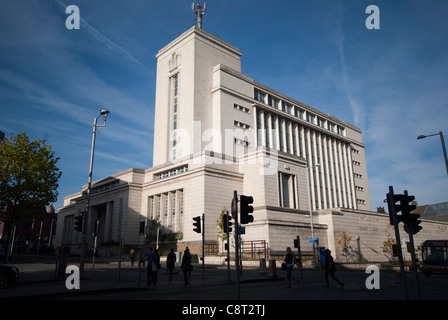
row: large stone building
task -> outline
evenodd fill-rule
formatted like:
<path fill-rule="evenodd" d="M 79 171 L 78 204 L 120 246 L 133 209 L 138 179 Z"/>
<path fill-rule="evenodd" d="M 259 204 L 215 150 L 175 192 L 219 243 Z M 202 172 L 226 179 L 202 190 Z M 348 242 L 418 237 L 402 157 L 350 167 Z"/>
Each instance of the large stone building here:
<path fill-rule="evenodd" d="M 121 239 L 128 245 L 143 245 L 143 236 L 139 235 L 139 222 L 148 219 L 159 221 L 165 235 L 171 235 L 170 246 L 177 245 L 180 252 L 187 245 L 198 253 L 202 239 L 200 234 L 193 231 L 192 218 L 205 214 L 205 241 L 208 252 L 217 253 L 222 250 L 218 236 L 218 220 L 222 210 L 230 210 L 233 194 L 253 196 L 254 200 L 254 223 L 247 224 L 243 240 L 263 243 L 270 253 L 283 252 L 298 235 L 303 239 L 302 250 L 311 251 L 311 244 L 306 240 L 313 235 L 320 239 L 320 245 L 335 249 L 335 236 L 354 220 L 359 227 L 363 220 L 375 219 L 387 229 L 388 216 L 372 212 L 362 132 L 359 128 L 317 110 L 266 86 L 241 73 L 241 54 L 240 50 L 194 25 L 157 53 L 157 71 L 153 167 L 148 169 L 129 169 L 94 182 L 92 189 L 90 222 L 99 220 L 99 251 L 110 255 Z M 74 218 L 85 209 L 86 195 L 82 191 L 64 198 L 64 207 L 59 209 L 57 244 L 72 245 L 72 252 L 80 249 L 81 234 L 73 230 Z M 358 236 L 363 233 L 371 235 L 370 224 L 363 229 L 353 231 Z M 353 220 L 349 223 L 339 220 L 343 216 Z M 313 222 L 310 211 L 316 214 Z M 333 224 L 337 216 L 338 228 Z"/>

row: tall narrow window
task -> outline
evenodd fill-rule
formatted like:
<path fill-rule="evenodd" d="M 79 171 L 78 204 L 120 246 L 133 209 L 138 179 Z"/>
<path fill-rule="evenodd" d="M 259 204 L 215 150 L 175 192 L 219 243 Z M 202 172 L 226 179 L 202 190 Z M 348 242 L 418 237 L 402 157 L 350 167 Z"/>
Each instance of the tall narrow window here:
<path fill-rule="evenodd" d="M 273 115 L 271 115 L 271 120 L 272 138 L 272 147 L 275 149 L 277 149 L 277 139 L 278 133 L 276 129 L 276 117 Z"/>
<path fill-rule="evenodd" d="M 172 229 L 174 232 L 177 231 L 176 228 L 176 192 L 172 192 L 171 197 L 172 201 L 171 202 L 171 213 L 172 225 Z"/>
<path fill-rule="evenodd" d="M 157 221 L 160 221 L 161 217 L 161 196 L 160 194 L 157 198 Z"/>
<path fill-rule="evenodd" d="M 261 115 L 261 111 L 257 110 L 256 113 L 257 131 L 257 146 L 262 146 L 262 134 L 263 134 L 262 130 Z"/>
<path fill-rule="evenodd" d="M 279 139 L 280 145 L 279 149 L 280 151 L 284 151 L 284 139 L 283 135 L 284 127 L 284 121 L 283 119 L 279 119 Z"/>
<path fill-rule="evenodd" d="M 168 227 L 169 223 L 168 222 L 168 202 L 169 204 L 168 194 L 164 194 L 164 200 L 165 198 L 164 205 L 164 223 L 165 227 Z"/>
<path fill-rule="evenodd" d="M 184 195 L 183 190 L 180 190 L 179 193 L 179 216 L 180 214 L 179 221 L 179 232 L 183 232 L 183 222 L 184 204 Z"/>
<path fill-rule="evenodd" d="M 176 152 L 177 140 L 177 133 L 176 131 L 178 127 L 178 90 L 178 73 L 171 78 L 172 102 L 172 128 L 173 132 L 172 151 L 172 161 L 176 160 L 176 156 L 177 150 Z"/>
<path fill-rule="evenodd" d="M 149 213 L 148 215 L 150 219 L 154 219 L 154 198 L 153 196 L 149 198 Z"/>
<path fill-rule="evenodd" d="M 266 147 L 270 148 L 270 137 L 269 122 L 269 118 L 267 113 L 265 111 L 264 116 L 264 120 L 265 138 L 266 142 L 265 143 Z"/>

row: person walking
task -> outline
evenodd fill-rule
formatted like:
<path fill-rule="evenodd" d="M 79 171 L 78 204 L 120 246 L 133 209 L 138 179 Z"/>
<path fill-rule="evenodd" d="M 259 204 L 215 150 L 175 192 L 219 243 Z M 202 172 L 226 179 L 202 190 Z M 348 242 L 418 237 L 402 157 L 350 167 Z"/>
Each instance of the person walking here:
<path fill-rule="evenodd" d="M 147 285 L 149 286 L 152 281 L 155 285 L 157 281 L 157 266 L 156 261 L 157 263 L 157 257 L 152 247 L 149 248 L 149 253 L 147 254 L 145 259 L 146 263 L 147 273 Z"/>
<path fill-rule="evenodd" d="M 301 282 L 292 275 L 293 263 L 293 259 L 294 259 L 292 251 L 290 247 L 287 247 L 286 250 L 287 252 L 284 261 L 286 263 L 286 267 L 288 283 L 287 288 L 291 288 L 291 280 L 294 280 L 298 286 L 299 284 Z"/>
<path fill-rule="evenodd" d="M 187 285 L 188 285 L 189 281 L 188 283 L 187 273 L 191 273 L 192 268 L 191 259 L 191 254 L 188 247 L 186 247 L 182 260 L 181 267 L 182 271 L 183 269 L 184 279 L 184 284 Z"/>
<path fill-rule="evenodd" d="M 172 281 L 172 277 L 173 271 L 175 264 L 176 260 L 176 256 L 174 252 L 174 248 L 171 248 L 171 250 L 169 254 L 168 253 L 166 262 L 170 278 L 169 277 L 169 281 Z"/>
<path fill-rule="evenodd" d="M 130 250 L 131 266 L 135 266 L 134 265 L 136 254 L 135 250 L 132 247 Z"/>
<path fill-rule="evenodd" d="M 329 285 L 329 280 L 328 276 L 330 273 L 331 278 L 335 281 L 340 285 L 341 289 L 344 287 L 344 284 L 338 280 L 335 276 L 336 269 L 334 263 L 333 258 L 331 255 L 331 251 L 327 248 L 324 253 L 325 255 L 325 272 L 326 286 L 328 289 Z"/>

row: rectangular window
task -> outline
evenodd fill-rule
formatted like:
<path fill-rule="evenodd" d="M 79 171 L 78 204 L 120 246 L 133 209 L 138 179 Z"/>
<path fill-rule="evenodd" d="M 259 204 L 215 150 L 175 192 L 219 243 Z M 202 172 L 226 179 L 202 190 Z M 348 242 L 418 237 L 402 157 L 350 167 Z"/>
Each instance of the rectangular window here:
<path fill-rule="evenodd" d="M 172 201 L 171 202 L 171 213 L 172 225 L 172 229 L 173 231 L 177 231 L 176 228 L 176 192 L 172 192 L 174 193 L 171 193 L 171 197 Z"/>
<path fill-rule="evenodd" d="M 148 214 L 149 218 L 153 220 L 154 218 L 154 197 L 149 197 L 149 203 Z"/>
<path fill-rule="evenodd" d="M 266 144 L 265 142 L 266 147 L 270 148 L 270 140 L 269 119 L 268 115 L 265 111 L 264 116 L 264 124 L 265 136 Z"/>
<path fill-rule="evenodd" d="M 291 114 L 292 107 L 293 106 L 283 101 L 282 102 L 282 111 L 286 112 L 290 114 Z"/>
<path fill-rule="evenodd" d="M 283 151 L 284 146 L 284 142 L 283 131 L 284 131 L 283 127 L 284 121 L 283 119 L 279 119 L 279 135 L 280 149 L 278 150 Z"/>
<path fill-rule="evenodd" d="M 306 118 L 307 121 L 311 123 L 314 123 L 315 116 L 309 113 L 307 113 Z"/>
<path fill-rule="evenodd" d="M 266 93 L 262 92 L 259 90 L 255 88 L 254 91 L 254 99 L 260 102 L 266 103 Z"/>
<path fill-rule="evenodd" d="M 168 196 L 168 194 L 164 194 L 165 201 L 164 204 L 164 224 L 166 228 L 168 225 L 168 199 L 169 201 Z"/>
<path fill-rule="evenodd" d="M 285 121 L 285 125 L 286 141 L 285 140 L 286 146 L 286 151 L 287 153 L 291 153 L 290 142 L 290 123 L 289 121 Z"/>
<path fill-rule="evenodd" d="M 257 146 L 262 146 L 262 130 L 261 115 L 261 111 L 257 110 L 256 112 L 257 130 Z"/>
<path fill-rule="evenodd" d="M 270 106 L 278 109 L 279 101 L 279 100 L 274 97 L 273 97 L 270 95 L 268 95 L 268 105 Z"/>
<path fill-rule="evenodd" d="M 172 77 L 171 78 L 171 90 L 172 117 L 172 129 L 174 132 L 172 146 L 172 160 L 176 160 L 176 156 L 177 152 L 176 153 L 177 138 L 175 130 L 177 130 L 178 126 L 177 113 L 178 115 L 178 74 L 177 74 Z"/>
<path fill-rule="evenodd" d="M 301 108 L 295 107 L 294 110 L 294 115 L 299 118 L 302 119 L 303 119 L 303 110 L 299 109 Z"/>
<path fill-rule="evenodd" d="M 179 193 L 179 216 L 180 214 L 179 221 L 179 232 L 183 232 L 183 222 L 184 204 L 184 195 L 183 190 L 180 190 Z"/>
<path fill-rule="evenodd" d="M 272 147 L 275 149 L 277 149 L 277 133 L 278 135 L 276 128 L 276 117 L 272 115 L 271 114 L 271 119 L 272 137 Z"/>
<path fill-rule="evenodd" d="M 160 195 L 156 198 L 158 198 L 157 201 L 158 199 L 157 204 L 157 221 L 160 221 L 161 215 L 161 197 Z"/>
<path fill-rule="evenodd" d="M 292 208 L 297 208 L 296 196 L 295 183 L 295 176 L 287 173 L 279 172 L 278 183 L 279 181 L 279 203 L 281 207 Z"/>

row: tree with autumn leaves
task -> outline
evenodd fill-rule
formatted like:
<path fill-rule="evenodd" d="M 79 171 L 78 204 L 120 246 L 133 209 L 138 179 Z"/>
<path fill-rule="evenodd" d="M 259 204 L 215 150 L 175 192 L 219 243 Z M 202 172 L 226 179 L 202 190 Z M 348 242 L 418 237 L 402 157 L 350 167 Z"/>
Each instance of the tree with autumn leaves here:
<path fill-rule="evenodd" d="M 10 138 L 2 140 L 0 144 L 0 220 L 6 223 L 8 244 L 6 246 L 5 263 L 8 262 L 11 236 L 14 225 L 28 219 L 36 219 L 41 220 L 46 211 L 46 207 L 52 203 L 56 202 L 58 194 L 58 182 L 62 173 L 57 166 L 59 158 L 55 157 L 55 153 L 51 150 L 51 146 L 46 145 L 46 140 L 30 141 L 25 131 L 20 134 L 12 134 Z"/>

